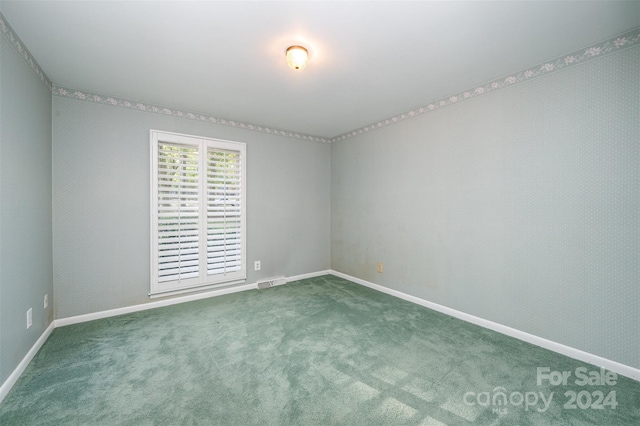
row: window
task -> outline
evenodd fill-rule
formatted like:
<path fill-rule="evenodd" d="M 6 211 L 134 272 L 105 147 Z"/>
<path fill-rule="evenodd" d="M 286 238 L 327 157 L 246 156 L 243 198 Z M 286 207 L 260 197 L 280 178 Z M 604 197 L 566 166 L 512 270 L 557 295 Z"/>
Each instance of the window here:
<path fill-rule="evenodd" d="M 244 143 L 225 141 L 151 130 L 151 143 L 151 296 L 161 296 L 240 282 L 246 278 L 246 148 Z"/>

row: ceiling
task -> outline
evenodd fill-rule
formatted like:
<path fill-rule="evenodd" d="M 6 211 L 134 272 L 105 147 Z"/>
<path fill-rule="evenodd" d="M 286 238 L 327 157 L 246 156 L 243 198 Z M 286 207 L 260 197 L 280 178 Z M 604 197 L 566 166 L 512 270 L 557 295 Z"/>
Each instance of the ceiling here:
<path fill-rule="evenodd" d="M 290 1 L 68 1 L 0 0 L 0 10 L 54 84 L 65 87 L 292 131 L 329 138 L 415 108 L 435 100 L 524 69 L 640 26 L 640 2 L 636 1 L 390 1 L 320 2 Z M 292 44 L 301 44 L 310 50 L 310 60 L 306 69 L 294 72 L 285 63 L 285 49 Z"/>

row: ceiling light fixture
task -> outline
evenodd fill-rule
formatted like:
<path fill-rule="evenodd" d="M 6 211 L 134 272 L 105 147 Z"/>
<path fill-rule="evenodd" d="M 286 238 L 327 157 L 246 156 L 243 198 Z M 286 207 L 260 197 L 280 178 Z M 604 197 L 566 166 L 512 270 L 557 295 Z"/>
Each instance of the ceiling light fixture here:
<path fill-rule="evenodd" d="M 286 51 L 286 57 L 288 66 L 293 69 L 298 70 L 305 68 L 307 64 L 308 60 L 308 50 L 301 46 L 296 45 L 294 46 L 290 46 Z"/>

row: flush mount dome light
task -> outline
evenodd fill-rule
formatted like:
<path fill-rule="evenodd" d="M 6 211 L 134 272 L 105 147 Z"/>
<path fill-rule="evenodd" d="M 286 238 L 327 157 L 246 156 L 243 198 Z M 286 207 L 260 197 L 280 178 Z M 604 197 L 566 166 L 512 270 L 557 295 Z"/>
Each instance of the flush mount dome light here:
<path fill-rule="evenodd" d="M 286 51 L 286 57 L 288 66 L 293 69 L 298 70 L 305 68 L 307 64 L 308 60 L 308 51 L 304 47 L 295 45 L 297 46 L 290 46 Z"/>

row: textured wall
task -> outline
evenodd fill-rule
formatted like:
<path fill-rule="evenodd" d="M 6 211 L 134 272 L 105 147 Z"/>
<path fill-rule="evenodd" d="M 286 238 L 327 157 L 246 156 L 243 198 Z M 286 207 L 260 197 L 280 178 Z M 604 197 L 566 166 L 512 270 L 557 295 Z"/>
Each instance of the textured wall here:
<path fill-rule="evenodd" d="M 51 94 L 41 80 L 18 54 L 4 36 L 0 36 L 0 253 L 0 384 L 4 382 L 51 322 L 51 305 L 46 309 L 42 306 L 45 293 L 52 297 L 51 152 Z M 26 329 L 26 313 L 29 308 L 33 308 L 33 326 Z"/>
<path fill-rule="evenodd" d="M 248 180 L 247 197 L 247 229 L 248 283 L 280 275 L 290 276 L 329 269 L 330 145 L 304 141 L 145 112 L 53 96 L 53 230 L 55 310 L 56 319 L 148 302 L 150 257 L 150 186 L 149 129 L 155 129 L 238 141 L 247 143 Z M 262 271 L 253 272 L 253 260 L 262 260 Z"/>
<path fill-rule="evenodd" d="M 632 366 L 640 369 L 639 223 L 640 107 L 640 48 L 636 47 L 441 109 L 332 145 L 332 269 Z M 376 273 L 376 261 L 384 262 L 384 274 Z"/>

